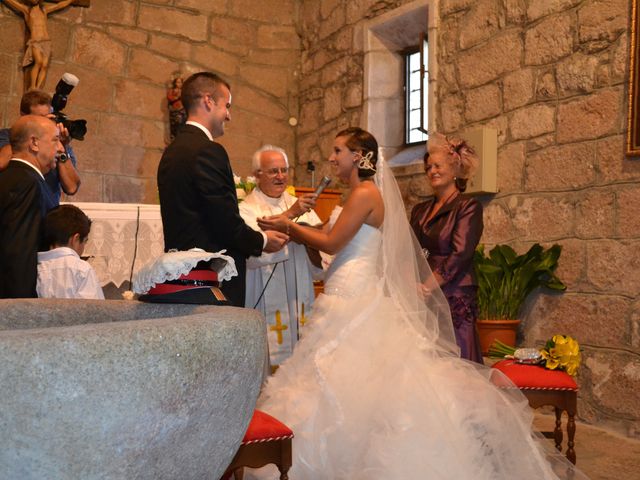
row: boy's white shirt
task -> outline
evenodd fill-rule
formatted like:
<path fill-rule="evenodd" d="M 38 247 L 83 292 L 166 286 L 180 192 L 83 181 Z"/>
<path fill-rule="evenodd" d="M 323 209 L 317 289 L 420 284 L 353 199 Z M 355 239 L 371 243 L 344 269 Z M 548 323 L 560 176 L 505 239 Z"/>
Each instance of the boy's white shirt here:
<path fill-rule="evenodd" d="M 94 269 L 89 263 L 81 259 L 76 251 L 68 247 L 59 247 L 48 251 L 38 252 L 38 262 L 37 293 L 39 298 L 69 298 L 104 299 L 104 294 L 100 285 Z"/>

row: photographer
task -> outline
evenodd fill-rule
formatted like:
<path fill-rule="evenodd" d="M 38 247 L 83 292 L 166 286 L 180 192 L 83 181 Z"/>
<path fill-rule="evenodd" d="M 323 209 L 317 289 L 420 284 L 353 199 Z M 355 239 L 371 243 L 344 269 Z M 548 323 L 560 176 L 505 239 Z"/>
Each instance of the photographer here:
<path fill-rule="evenodd" d="M 76 169 L 77 161 L 70 144 L 71 138 L 68 131 L 62 124 L 58 124 L 60 131 L 61 140 L 66 152 L 66 157 L 58 158 L 57 167 L 49 172 L 45 177 L 46 182 L 50 189 L 56 205 L 60 203 L 61 189 L 68 195 L 74 195 L 78 190 L 80 183 L 80 178 Z M 52 111 L 52 97 L 44 91 L 38 90 L 30 90 L 23 95 L 20 105 L 20 115 L 32 114 L 54 118 Z M 0 129 L 0 170 L 4 170 L 12 156 L 12 152 L 9 143 L 9 128 Z"/>

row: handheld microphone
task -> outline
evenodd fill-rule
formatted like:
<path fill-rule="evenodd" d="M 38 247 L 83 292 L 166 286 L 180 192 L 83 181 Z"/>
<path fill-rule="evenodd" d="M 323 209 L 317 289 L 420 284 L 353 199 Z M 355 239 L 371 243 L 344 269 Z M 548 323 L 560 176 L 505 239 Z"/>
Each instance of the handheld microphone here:
<path fill-rule="evenodd" d="M 313 194 L 317 199 L 319 196 L 323 191 L 331 182 L 331 178 L 328 176 L 324 176 L 320 181 L 318 186 L 314 192 Z"/>

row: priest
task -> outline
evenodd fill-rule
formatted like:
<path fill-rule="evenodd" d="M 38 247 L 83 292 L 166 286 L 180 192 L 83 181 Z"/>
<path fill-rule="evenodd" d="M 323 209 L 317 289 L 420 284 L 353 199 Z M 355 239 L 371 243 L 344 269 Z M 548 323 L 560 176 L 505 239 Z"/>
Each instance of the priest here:
<path fill-rule="evenodd" d="M 291 242 L 276 253 L 264 253 L 258 257 L 250 257 L 247 262 L 245 307 L 255 308 L 262 312 L 267 322 L 271 366 L 280 365 L 291 353 L 300 335 L 305 318 L 309 316 L 314 299 L 313 278 L 322 275 L 322 269 L 314 266 L 310 259 L 305 246 Z M 252 164 L 253 172 L 256 179 L 256 187 L 240 204 L 240 213 L 247 225 L 258 231 L 257 218 L 285 213 L 290 218 L 298 222 L 318 227 L 322 222 L 313 209 L 316 199 L 314 194 L 307 194 L 297 198 L 286 191 L 289 177 L 289 167 L 287 155 L 283 149 L 267 144 L 254 153 Z"/>

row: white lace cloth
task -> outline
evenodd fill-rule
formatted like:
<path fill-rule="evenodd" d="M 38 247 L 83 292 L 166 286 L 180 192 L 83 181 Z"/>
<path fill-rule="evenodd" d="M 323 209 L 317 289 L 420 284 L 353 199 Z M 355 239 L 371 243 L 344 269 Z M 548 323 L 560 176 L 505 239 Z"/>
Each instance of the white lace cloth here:
<path fill-rule="evenodd" d="M 234 259 L 231 257 L 223 254 L 225 250 L 215 253 L 207 252 L 201 249 L 196 248 L 186 251 L 171 251 L 162 255 L 158 258 L 139 270 L 134 277 L 133 282 L 133 291 L 137 294 L 145 294 L 156 285 L 163 283 L 168 280 L 176 280 L 182 275 L 189 273 L 200 261 L 208 261 L 215 258 L 222 260 L 216 266 L 219 282 L 226 281 L 237 275 L 237 271 Z"/>
<path fill-rule="evenodd" d="M 88 261 L 96 271 L 99 281 L 102 286 L 113 283 L 117 288 L 130 279 L 132 268 L 134 273 L 143 266 L 159 257 L 164 251 L 164 244 L 162 224 L 159 205 L 90 203 L 78 202 L 65 202 L 75 205 L 86 213 L 92 221 L 92 225 L 88 241 L 83 255 L 90 257 Z"/>

